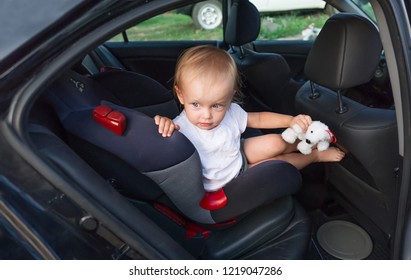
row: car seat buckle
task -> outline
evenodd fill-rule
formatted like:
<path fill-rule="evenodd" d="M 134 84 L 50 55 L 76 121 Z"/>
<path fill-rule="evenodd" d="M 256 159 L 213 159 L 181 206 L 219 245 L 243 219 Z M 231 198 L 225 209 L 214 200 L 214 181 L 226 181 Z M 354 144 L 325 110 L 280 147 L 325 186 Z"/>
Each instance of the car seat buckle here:
<path fill-rule="evenodd" d="M 211 232 L 211 231 L 199 225 L 192 223 L 191 224 L 190 222 L 186 224 L 186 238 L 187 240 L 193 238 L 198 238 L 198 237 L 206 239 L 210 236 Z"/>
<path fill-rule="evenodd" d="M 177 224 L 185 227 L 187 223 L 185 219 L 180 215 L 178 214 L 168 207 L 164 205 L 157 202 L 154 203 L 154 208 L 170 219 Z"/>
<path fill-rule="evenodd" d="M 211 224 L 212 227 L 217 228 L 225 228 L 230 227 L 238 222 L 238 218 L 235 217 L 231 219 L 224 222 L 217 223 L 215 224 Z"/>
<path fill-rule="evenodd" d="M 123 71 L 123 69 L 119 67 L 111 66 L 101 66 L 103 67 L 99 67 L 101 68 L 99 69 L 102 74 L 102 72 L 115 71 Z"/>
<path fill-rule="evenodd" d="M 223 189 L 224 188 L 222 188 L 218 190 L 213 192 L 206 192 L 204 196 L 200 202 L 200 206 L 204 209 L 209 210 L 215 210 L 223 208 L 227 203 L 227 198 Z"/>
<path fill-rule="evenodd" d="M 168 207 L 164 205 L 157 202 L 154 203 L 154 208 L 161 212 L 163 214 L 177 224 L 185 228 L 186 238 L 187 240 L 193 238 L 205 238 L 205 239 L 209 237 L 211 233 L 211 231 L 197 224 L 188 221 Z"/>
<path fill-rule="evenodd" d="M 93 119 L 104 127 L 120 136 L 123 135 L 126 128 L 126 117 L 120 112 L 112 109 L 106 106 L 101 105 L 99 106 L 93 110 Z"/>

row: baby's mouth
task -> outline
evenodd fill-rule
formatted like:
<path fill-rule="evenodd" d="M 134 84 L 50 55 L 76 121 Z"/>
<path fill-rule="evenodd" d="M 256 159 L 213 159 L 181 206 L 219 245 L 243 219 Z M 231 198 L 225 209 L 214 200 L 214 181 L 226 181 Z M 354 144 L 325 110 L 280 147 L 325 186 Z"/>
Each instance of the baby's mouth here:
<path fill-rule="evenodd" d="M 200 122 L 199 124 L 198 122 L 198 126 L 203 128 L 207 128 L 211 127 L 212 123 Z"/>

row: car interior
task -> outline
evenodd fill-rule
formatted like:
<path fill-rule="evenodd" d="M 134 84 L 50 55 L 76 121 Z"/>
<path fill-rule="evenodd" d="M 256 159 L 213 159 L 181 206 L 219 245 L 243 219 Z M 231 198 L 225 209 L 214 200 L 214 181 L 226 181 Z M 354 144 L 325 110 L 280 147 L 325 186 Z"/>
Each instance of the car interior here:
<path fill-rule="evenodd" d="M 340 163 L 315 163 L 300 171 L 287 163 L 279 161 L 269 161 L 249 169 L 225 186 L 220 196 L 229 201 L 226 207 L 205 209 L 198 204 L 205 195 L 201 180 L 201 162 L 194 147 L 180 132 L 167 139 L 160 136 L 152 117 L 158 114 L 174 118 L 181 110 L 173 95 L 169 80 L 158 78 L 156 67 L 172 72 L 175 59 L 164 64 L 146 66 L 144 71 L 130 65 L 130 60 L 143 69 L 145 64 L 133 59 L 124 60 L 124 51 L 109 42 L 98 46 L 53 81 L 33 105 L 29 117 L 30 140 L 41 155 L 65 177 L 70 178 L 79 192 L 90 196 L 108 211 L 122 217 L 125 224 L 165 254 L 154 257 L 179 259 L 338 259 L 349 258 L 387 259 L 396 216 L 398 149 L 397 122 L 378 28 L 369 19 L 353 13 L 337 13 L 328 19 L 310 50 L 304 66 L 305 81 L 298 81 L 293 77 L 289 61 L 280 53 L 262 52 L 252 45 L 257 39 L 261 24 L 259 11 L 249 1 L 233 0 L 225 26 L 224 42 L 205 42 L 227 50 L 234 59 L 243 77 L 244 109 L 248 111 L 270 111 L 289 114 L 306 114 L 327 124 L 337 138 L 337 146 L 347 154 Z M 336 229 L 346 236 L 350 233 L 342 222 L 361 227 L 360 237 L 366 240 L 357 248 L 340 249 L 325 244 L 330 237 L 337 239 Z M 70 210 L 71 204 L 56 210 L 66 217 L 80 221 L 85 214 Z M 247 130 L 244 137 L 281 131 L 263 130 Z M 339 221 L 338 226 L 325 233 L 324 225 L 332 221 Z M 130 248 L 137 248 L 144 255 L 140 244 L 129 242 Z M 176 49 L 176 54 L 191 44 L 183 44 Z M 158 50 L 146 50 L 155 56 Z M 99 234 L 93 228 L 88 234 Z"/>

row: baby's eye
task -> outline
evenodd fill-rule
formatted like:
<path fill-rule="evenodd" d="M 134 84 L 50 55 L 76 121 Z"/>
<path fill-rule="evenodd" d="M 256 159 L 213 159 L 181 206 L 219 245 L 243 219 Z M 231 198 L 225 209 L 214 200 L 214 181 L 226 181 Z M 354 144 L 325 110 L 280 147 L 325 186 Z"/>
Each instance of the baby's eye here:
<path fill-rule="evenodd" d="M 198 108 L 200 106 L 199 103 L 192 103 L 192 105 L 193 107 Z"/>
<path fill-rule="evenodd" d="M 212 107 L 216 109 L 222 108 L 221 107 L 221 105 L 219 104 L 214 104 Z"/>

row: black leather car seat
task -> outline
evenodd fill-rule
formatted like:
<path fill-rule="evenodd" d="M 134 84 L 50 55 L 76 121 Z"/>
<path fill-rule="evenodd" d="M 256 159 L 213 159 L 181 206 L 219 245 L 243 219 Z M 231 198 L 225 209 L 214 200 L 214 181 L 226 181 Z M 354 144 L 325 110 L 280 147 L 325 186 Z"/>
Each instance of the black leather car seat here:
<path fill-rule="evenodd" d="M 163 138 L 159 134 L 152 118 L 138 111 L 140 107 L 157 110 L 174 98 L 169 92 L 147 77 L 132 73 L 114 71 L 100 74 L 92 79 L 70 71 L 54 83 L 48 90 L 46 101 L 52 106 L 67 134 L 67 143 L 73 149 L 105 179 L 111 182 L 114 187 L 128 197 L 132 203 L 141 209 L 191 252 L 195 257 L 206 258 L 271 258 L 276 259 L 303 258 L 309 242 L 310 232 L 310 223 L 302 208 L 289 196 L 299 189 L 301 179 L 297 170 L 288 163 L 277 161 L 267 162 L 258 167 L 252 168 L 240 175 L 224 188 L 229 204 L 223 208 L 211 211 L 198 207 L 204 193 L 201 181 L 201 169 L 198 155 L 191 143 L 182 135 L 176 131 L 171 138 Z M 101 105 L 124 117 L 126 124 L 123 134 L 119 135 L 92 119 Z M 132 109 L 121 106 L 129 103 L 129 95 L 150 94 L 150 102 L 139 96 L 140 104 L 134 103 Z M 117 114 L 109 120 L 115 122 L 119 119 Z M 120 87 L 120 83 L 126 83 L 127 87 Z M 123 97 L 123 89 L 129 92 Z M 103 113 L 102 118 L 111 117 Z M 110 80 L 109 85 L 103 85 Z"/>
<path fill-rule="evenodd" d="M 369 82 L 373 76 L 380 59 L 381 51 L 381 44 L 378 31 L 370 21 L 358 15 L 342 13 L 333 16 L 328 20 L 317 38 L 309 55 L 305 67 L 305 74 L 311 81 L 306 83 L 299 91 L 296 98 L 296 107 L 298 112 L 307 114 L 326 123 L 335 134 L 340 145 L 348 152 L 342 163 L 328 165 L 328 181 L 333 187 L 335 198 L 369 229 L 384 233 L 386 238 L 391 234 L 394 227 L 395 217 L 396 178 L 394 172 L 398 164 L 398 141 L 395 111 L 391 109 L 382 109 L 365 106 L 344 96 L 344 90 Z M 373 92 L 366 92 L 372 98 Z"/>
<path fill-rule="evenodd" d="M 247 110 L 253 110 L 256 105 L 259 111 L 261 108 L 270 110 L 281 113 L 290 113 L 294 108 L 287 107 L 287 104 L 292 104 L 292 102 L 286 102 L 285 100 L 293 101 L 294 96 L 290 96 L 288 88 L 291 84 L 291 71 L 288 64 L 282 55 L 273 53 L 259 53 L 252 50 L 248 45 L 258 38 L 260 30 L 260 16 L 259 12 L 255 6 L 247 0 L 235 0 L 232 5 L 226 26 L 225 35 L 225 41 L 230 47 L 230 52 L 237 65 L 240 72 L 242 73 L 244 85 L 243 91 L 246 97 L 244 105 Z"/>

